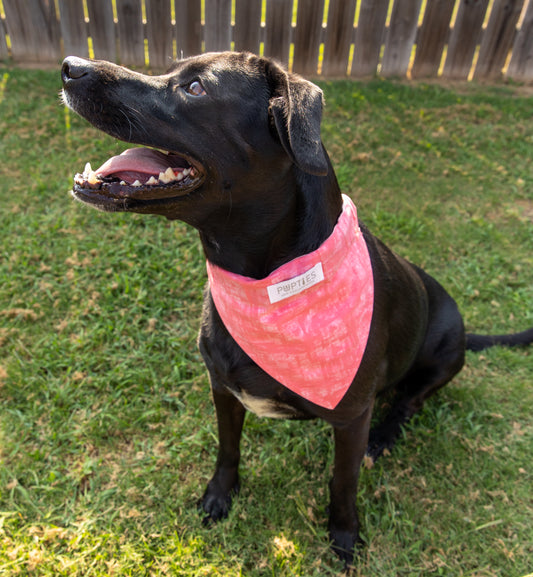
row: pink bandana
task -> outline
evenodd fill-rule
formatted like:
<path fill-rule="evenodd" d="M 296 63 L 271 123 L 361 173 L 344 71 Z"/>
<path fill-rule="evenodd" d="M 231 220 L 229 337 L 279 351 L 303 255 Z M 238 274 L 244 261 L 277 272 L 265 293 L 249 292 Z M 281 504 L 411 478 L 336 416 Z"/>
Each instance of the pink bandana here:
<path fill-rule="evenodd" d="M 368 250 L 358 224 L 356 208 L 350 198 L 343 194 L 343 210 L 333 232 L 318 249 L 281 266 L 264 279 L 256 280 L 229 272 L 207 262 L 207 269 L 211 293 L 217 310 L 230 334 L 251 359 L 271 376 L 286 387 L 309 401 L 329 409 L 335 408 L 347 391 L 357 372 L 366 347 L 372 317 L 374 290 L 372 270 Z"/>

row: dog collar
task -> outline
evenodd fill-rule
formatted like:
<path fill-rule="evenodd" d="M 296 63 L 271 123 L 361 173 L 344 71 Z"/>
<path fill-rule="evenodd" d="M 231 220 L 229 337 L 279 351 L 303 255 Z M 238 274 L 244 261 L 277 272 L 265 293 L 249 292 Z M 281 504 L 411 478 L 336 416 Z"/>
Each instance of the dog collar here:
<path fill-rule="evenodd" d="M 373 311 L 374 287 L 371 263 L 367 247 L 359 227 L 356 208 L 350 198 L 343 194 L 343 210 L 332 233 L 318 249 L 284 264 L 264 279 L 256 280 L 229 272 L 207 261 L 207 268 L 210 290 L 217 310 L 228 331 L 243 350 L 258 366 L 287 388 L 317 405 L 330 409 L 335 408 L 347 391 L 359 368 L 367 343 Z"/>

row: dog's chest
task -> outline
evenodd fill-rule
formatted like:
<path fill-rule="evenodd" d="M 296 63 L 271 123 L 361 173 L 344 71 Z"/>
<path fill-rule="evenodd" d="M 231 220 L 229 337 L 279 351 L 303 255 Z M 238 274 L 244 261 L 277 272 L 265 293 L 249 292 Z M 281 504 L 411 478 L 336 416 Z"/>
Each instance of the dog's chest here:
<path fill-rule="evenodd" d="M 242 404 L 246 409 L 260 417 L 279 418 L 277 419 L 297 418 L 303 416 L 298 410 L 291 406 L 273 398 L 264 398 L 252 395 L 243 390 L 238 390 L 231 388 L 232 393 Z"/>

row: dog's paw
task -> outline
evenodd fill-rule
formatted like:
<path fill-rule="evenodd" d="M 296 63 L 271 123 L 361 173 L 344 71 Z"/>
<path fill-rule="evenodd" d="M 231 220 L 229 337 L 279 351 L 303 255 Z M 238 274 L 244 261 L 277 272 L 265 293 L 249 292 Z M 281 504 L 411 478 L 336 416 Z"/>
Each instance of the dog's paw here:
<path fill-rule="evenodd" d="M 198 505 L 201 512 L 206 513 L 202 520 L 203 524 L 207 525 L 225 518 L 228 516 L 232 501 L 233 496 L 239 492 L 239 486 L 238 482 L 230 491 L 225 491 L 216 483 L 211 481 Z"/>
<path fill-rule="evenodd" d="M 331 548 L 334 552 L 344 564 L 346 569 L 353 567 L 358 549 L 362 547 L 365 544 L 358 534 L 350 531 L 338 530 L 330 529 Z"/>
<path fill-rule="evenodd" d="M 369 440 L 366 452 L 366 457 L 373 465 L 380 456 L 389 456 L 397 438 L 390 435 L 379 431 L 370 432 Z"/>

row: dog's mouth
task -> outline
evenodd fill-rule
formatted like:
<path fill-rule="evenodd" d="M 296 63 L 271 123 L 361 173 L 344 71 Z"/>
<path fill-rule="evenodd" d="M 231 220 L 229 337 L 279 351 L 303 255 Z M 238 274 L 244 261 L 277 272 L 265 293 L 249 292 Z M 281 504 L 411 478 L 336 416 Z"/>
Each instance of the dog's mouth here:
<path fill-rule="evenodd" d="M 95 171 L 88 162 L 83 173 L 77 173 L 74 178 L 73 195 L 80 200 L 105 208 L 109 204 L 109 208 L 115 207 L 127 200 L 154 201 L 187 195 L 204 181 L 204 172 L 200 164 L 184 156 L 171 152 L 164 152 L 148 148 L 138 147 L 125 150 L 122 154 L 110 158 Z"/>

